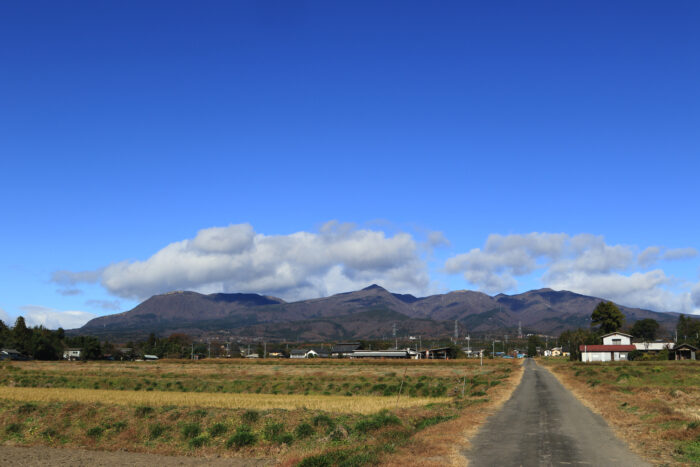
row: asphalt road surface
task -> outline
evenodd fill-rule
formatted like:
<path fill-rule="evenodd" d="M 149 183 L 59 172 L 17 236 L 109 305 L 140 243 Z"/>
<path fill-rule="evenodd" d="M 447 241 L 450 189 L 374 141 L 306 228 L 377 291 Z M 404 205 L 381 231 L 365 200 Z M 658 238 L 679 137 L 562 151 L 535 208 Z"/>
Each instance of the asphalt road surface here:
<path fill-rule="evenodd" d="M 524 363 L 525 369 L 522 380 L 511 397 L 497 413 L 490 417 L 471 442 L 471 449 L 463 453 L 469 460 L 469 467 L 496 466 L 545 466 L 578 465 L 629 467 L 651 466 L 633 453 L 614 434 L 602 417 L 589 410 L 546 369 L 528 358 Z"/>

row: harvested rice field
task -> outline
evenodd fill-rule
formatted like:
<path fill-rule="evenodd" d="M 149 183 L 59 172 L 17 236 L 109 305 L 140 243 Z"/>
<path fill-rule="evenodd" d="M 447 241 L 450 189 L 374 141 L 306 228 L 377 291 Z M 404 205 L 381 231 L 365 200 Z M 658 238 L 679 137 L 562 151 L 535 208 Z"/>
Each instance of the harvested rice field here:
<path fill-rule="evenodd" d="M 280 465 L 400 465 L 407 459 L 425 458 L 424 465 L 442 465 L 460 462 L 455 456 L 467 426 L 472 429 L 489 409 L 511 392 L 521 371 L 519 361 L 485 361 L 483 368 L 478 361 L 375 361 L 321 360 L 300 362 L 273 360 L 251 362 L 242 360 L 166 361 L 150 362 L 11 362 L 0 364 L 0 442 L 5 446 L 33 446 L 79 448 L 107 451 L 123 451 L 204 458 L 262 459 Z"/>

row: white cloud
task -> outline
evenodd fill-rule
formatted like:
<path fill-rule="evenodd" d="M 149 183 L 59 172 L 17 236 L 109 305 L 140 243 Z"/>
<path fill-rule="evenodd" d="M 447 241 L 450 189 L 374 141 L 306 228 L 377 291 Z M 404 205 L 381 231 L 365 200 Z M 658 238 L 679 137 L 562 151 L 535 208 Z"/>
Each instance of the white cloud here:
<path fill-rule="evenodd" d="M 46 307 L 33 305 L 20 306 L 22 313 L 28 326 L 43 326 L 49 329 L 56 329 L 60 327 L 67 329 L 72 329 L 80 327 L 98 315 L 92 313 L 81 311 L 64 311 Z"/>
<path fill-rule="evenodd" d="M 638 262 L 640 266 L 644 267 L 648 267 L 656 263 L 660 259 L 661 248 L 657 246 L 650 246 L 640 253 L 638 257 Z"/>
<path fill-rule="evenodd" d="M 663 259 L 668 260 L 679 260 L 693 258 L 698 255 L 698 250 L 694 248 L 687 248 L 669 249 L 664 252 Z"/>
<path fill-rule="evenodd" d="M 446 246 L 450 246 L 450 242 L 444 234 L 443 232 L 439 231 L 430 231 L 427 236 L 427 242 L 430 248 L 434 248 Z"/>
<path fill-rule="evenodd" d="M 10 323 L 10 318 L 8 314 L 6 313 L 4 309 L 0 308 L 0 321 L 4 321 L 2 322 L 9 326 L 13 323 Z"/>
<path fill-rule="evenodd" d="M 353 225 L 333 221 L 322 226 L 318 233 L 300 232 L 287 235 L 267 235 L 256 233 L 249 224 L 232 225 L 201 230 L 192 238 L 169 244 L 144 261 L 125 261 L 109 265 L 97 271 L 85 271 L 81 272 L 59 271 L 53 274 L 53 281 L 63 284 L 94 281 L 96 277 L 110 293 L 121 297 L 142 299 L 158 293 L 183 289 L 205 292 L 255 292 L 279 296 L 286 299 L 317 297 L 360 288 L 372 283 L 377 283 L 393 291 L 416 293 L 425 291 L 429 284 L 426 263 L 420 257 L 416 243 L 411 235 L 402 232 L 390 237 L 381 231 L 356 229 Z"/>
<path fill-rule="evenodd" d="M 482 250 L 478 248 L 448 259 L 445 264 L 446 271 L 453 274 L 461 273 L 466 280 L 488 293 L 509 291 L 518 287 L 517 277 L 538 273 L 543 285 L 560 290 L 568 290 L 609 299 L 625 305 L 647 308 L 660 311 L 674 311 L 691 312 L 695 309 L 700 309 L 700 284 L 691 291 L 672 292 L 668 289 L 679 281 L 667 275 L 660 269 L 644 272 L 634 271 L 634 265 L 647 267 L 659 261 L 690 258 L 698 252 L 692 248 L 669 250 L 656 246 L 648 247 L 637 255 L 638 247 L 625 245 L 608 245 L 603 237 L 586 234 L 575 235 L 543 233 L 532 233 L 520 235 L 489 235 Z"/>

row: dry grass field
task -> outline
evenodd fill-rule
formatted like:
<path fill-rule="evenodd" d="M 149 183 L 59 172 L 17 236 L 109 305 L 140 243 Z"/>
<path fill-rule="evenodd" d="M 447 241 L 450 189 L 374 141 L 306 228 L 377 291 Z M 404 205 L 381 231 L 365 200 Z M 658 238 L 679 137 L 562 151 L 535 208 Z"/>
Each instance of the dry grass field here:
<path fill-rule="evenodd" d="M 685 362 L 663 361 L 633 362 L 582 363 L 549 359 L 540 362 L 547 365 L 554 373 L 579 399 L 596 412 L 602 415 L 621 437 L 627 441 L 637 452 L 650 461 L 660 465 L 700 465 L 700 363 L 689 361 Z"/>
<path fill-rule="evenodd" d="M 504 394 L 509 394 L 520 372 L 519 361 L 487 361 L 482 368 L 477 361 L 288 361 L 211 360 L 207 361 L 109 362 L 15 362 L 2 364 L 0 371 L 0 442 L 9 445 L 33 445 L 79 447 L 101 450 L 123 450 L 175 455 L 271 458 L 284 465 L 368 465 L 380 463 L 399 465 L 407 456 L 440 466 L 451 461 L 467 427 L 473 427 Z"/>

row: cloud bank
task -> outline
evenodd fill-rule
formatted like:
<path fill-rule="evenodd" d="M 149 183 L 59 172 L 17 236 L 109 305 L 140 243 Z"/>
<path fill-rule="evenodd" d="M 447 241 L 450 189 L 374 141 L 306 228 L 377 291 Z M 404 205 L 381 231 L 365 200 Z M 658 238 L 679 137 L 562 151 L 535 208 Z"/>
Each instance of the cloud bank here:
<path fill-rule="evenodd" d="M 48 329 L 56 329 L 60 327 L 67 329 L 71 329 L 80 327 L 98 315 L 92 313 L 81 311 L 64 311 L 46 307 L 33 305 L 28 305 L 20 307 L 26 323 L 30 327 L 41 325 Z"/>
<path fill-rule="evenodd" d="M 682 293 L 672 293 L 667 287 L 679 281 L 659 269 L 642 272 L 634 271 L 635 267 L 650 267 L 662 260 L 667 261 L 687 259 L 697 256 L 698 252 L 694 248 L 668 249 L 658 246 L 649 247 L 638 253 L 638 247 L 626 245 L 608 245 L 602 236 L 587 234 L 571 235 L 559 233 L 531 233 L 527 234 L 504 235 L 492 234 L 487 239 L 484 246 L 449 258 L 445 263 L 445 270 L 451 274 L 462 274 L 466 280 L 489 294 L 514 290 L 518 284 L 517 277 L 539 273 L 542 284 L 557 290 L 566 290 L 610 299 L 622 304 L 664 311 L 692 312 L 700 307 L 700 283 Z"/>
<path fill-rule="evenodd" d="M 323 296 L 356 289 L 372 283 L 377 283 L 393 291 L 415 293 L 427 291 L 430 283 L 426 262 L 420 257 L 418 244 L 410 234 L 400 233 L 390 236 L 381 231 L 358 229 L 352 225 L 333 221 L 326 224 L 317 232 L 299 232 L 287 235 L 266 235 L 256 232 L 249 223 L 200 230 L 195 237 L 169 244 L 144 261 L 124 261 L 112 264 L 95 271 L 56 271 L 51 279 L 63 287 L 71 287 L 79 283 L 99 282 L 112 294 L 120 297 L 139 300 L 164 292 L 186 289 L 204 293 L 225 292 L 254 292 L 278 296 L 290 300 Z M 432 235 L 430 241 L 440 245 L 447 241 L 444 236 Z"/>

